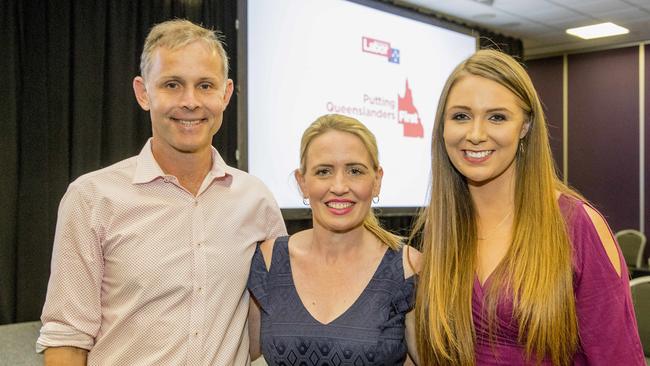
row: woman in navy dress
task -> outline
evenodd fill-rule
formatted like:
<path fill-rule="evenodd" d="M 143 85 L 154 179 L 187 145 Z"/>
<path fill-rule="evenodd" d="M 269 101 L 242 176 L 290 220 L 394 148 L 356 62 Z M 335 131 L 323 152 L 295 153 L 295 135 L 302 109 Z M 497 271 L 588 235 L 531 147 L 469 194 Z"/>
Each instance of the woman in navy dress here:
<path fill-rule="evenodd" d="M 258 246 L 252 261 L 249 288 L 252 297 L 249 324 L 252 360 L 263 354 L 268 365 L 403 365 L 408 354 L 416 361 L 413 318 L 415 275 L 419 267 L 419 251 L 401 245 L 401 238 L 381 228 L 371 209 L 371 202 L 379 197 L 383 171 L 379 164 L 375 136 L 356 119 L 339 115 L 324 115 L 311 124 L 303 134 L 300 152 L 300 167 L 294 173 L 306 204 L 312 208 L 313 228 L 289 236 L 267 241 Z"/>

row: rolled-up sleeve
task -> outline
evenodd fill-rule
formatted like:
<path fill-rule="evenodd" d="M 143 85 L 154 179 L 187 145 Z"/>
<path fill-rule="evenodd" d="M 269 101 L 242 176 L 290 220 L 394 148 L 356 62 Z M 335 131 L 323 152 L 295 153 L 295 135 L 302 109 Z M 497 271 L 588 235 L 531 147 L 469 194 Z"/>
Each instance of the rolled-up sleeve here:
<path fill-rule="evenodd" d="M 101 244 L 102 238 L 102 225 L 98 221 L 93 202 L 92 189 L 81 187 L 73 183 L 68 189 L 59 206 L 47 295 L 41 318 L 43 324 L 36 346 L 37 353 L 49 347 L 72 346 L 90 350 L 99 331 L 101 322 L 101 288 L 103 272 L 103 260 Z"/>

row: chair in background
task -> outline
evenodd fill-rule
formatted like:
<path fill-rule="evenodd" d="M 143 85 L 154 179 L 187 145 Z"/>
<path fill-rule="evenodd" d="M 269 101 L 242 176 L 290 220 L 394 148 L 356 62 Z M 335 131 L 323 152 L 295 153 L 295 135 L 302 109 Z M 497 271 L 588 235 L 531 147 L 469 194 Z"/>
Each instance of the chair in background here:
<path fill-rule="evenodd" d="M 621 249 L 626 263 L 629 268 L 639 268 L 644 267 L 643 259 L 643 255 L 646 243 L 646 236 L 639 231 L 633 229 L 621 230 L 615 234 L 616 239 Z"/>
<path fill-rule="evenodd" d="M 0 366 L 30 366 L 43 365 L 43 355 L 35 353 L 35 344 L 38 337 L 41 325 L 40 321 L 29 322 L 10 324 L 0 326 Z"/>
<path fill-rule="evenodd" d="M 633 302 L 637 321 L 638 329 L 646 359 L 646 363 L 650 365 L 650 276 L 644 276 L 631 280 L 630 284 Z"/>

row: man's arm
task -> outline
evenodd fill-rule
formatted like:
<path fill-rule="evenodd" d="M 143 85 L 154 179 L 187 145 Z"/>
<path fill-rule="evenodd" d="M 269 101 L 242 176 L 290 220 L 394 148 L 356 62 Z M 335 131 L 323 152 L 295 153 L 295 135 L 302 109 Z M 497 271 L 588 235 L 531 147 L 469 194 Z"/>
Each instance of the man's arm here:
<path fill-rule="evenodd" d="M 92 348 L 101 323 L 101 286 L 103 274 L 103 256 L 98 236 L 99 228 L 93 222 L 92 205 L 86 200 L 87 194 L 82 194 L 79 186 L 71 185 L 63 198 L 59 207 L 52 259 L 51 272 L 46 299 L 41 317 L 43 325 L 36 346 L 37 353 L 49 348 L 75 348 L 88 350 Z"/>
<path fill-rule="evenodd" d="M 54 347 L 50 348 L 47 348 L 44 353 L 44 366 L 86 366 L 87 355 L 88 351 L 84 349 L 73 347 Z"/>
<path fill-rule="evenodd" d="M 264 187 L 268 193 L 267 194 L 269 204 L 267 208 L 266 220 L 267 218 L 266 226 L 267 234 L 265 240 L 272 240 L 271 243 L 273 243 L 275 238 L 288 235 L 283 217 L 280 209 L 278 205 L 270 191 L 268 191 L 268 188 Z"/>

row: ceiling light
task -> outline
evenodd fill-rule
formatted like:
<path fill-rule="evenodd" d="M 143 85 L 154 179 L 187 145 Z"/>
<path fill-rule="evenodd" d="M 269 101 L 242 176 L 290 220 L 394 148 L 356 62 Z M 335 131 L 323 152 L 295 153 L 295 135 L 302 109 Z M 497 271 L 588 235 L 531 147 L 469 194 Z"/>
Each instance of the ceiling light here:
<path fill-rule="evenodd" d="M 567 28 L 566 33 L 585 39 L 591 39 L 604 37 L 625 34 L 629 33 L 629 30 L 610 22 L 605 22 L 607 23 L 603 23 L 587 26 L 568 29 Z"/>

